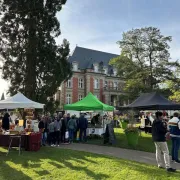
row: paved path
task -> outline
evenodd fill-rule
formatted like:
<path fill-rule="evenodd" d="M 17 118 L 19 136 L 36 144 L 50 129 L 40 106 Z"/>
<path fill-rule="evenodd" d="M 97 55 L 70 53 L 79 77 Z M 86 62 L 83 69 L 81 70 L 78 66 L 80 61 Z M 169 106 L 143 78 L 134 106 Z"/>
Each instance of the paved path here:
<path fill-rule="evenodd" d="M 75 150 L 79 151 L 83 151 L 93 153 L 105 155 L 107 155 L 123 159 L 130 160 L 138 162 L 140 162 L 153 165 L 157 165 L 156 162 L 155 158 L 155 154 L 154 153 L 150 153 L 141 151 L 130 150 L 126 149 L 112 147 L 102 146 L 86 144 L 72 144 L 70 145 L 61 145 L 60 148 L 67 149 Z M 172 167 L 176 168 L 176 169 L 180 170 L 180 164 L 178 164 L 172 163 Z"/>

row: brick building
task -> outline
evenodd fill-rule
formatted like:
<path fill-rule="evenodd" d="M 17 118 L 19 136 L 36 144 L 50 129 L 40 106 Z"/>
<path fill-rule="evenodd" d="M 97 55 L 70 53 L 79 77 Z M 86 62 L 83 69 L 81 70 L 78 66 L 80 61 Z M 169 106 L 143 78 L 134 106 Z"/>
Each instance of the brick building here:
<path fill-rule="evenodd" d="M 103 102 L 115 106 L 122 105 L 126 102 L 121 102 L 120 95 L 123 94 L 123 89 L 124 81 L 120 79 L 117 75 L 117 69 L 109 65 L 109 60 L 119 55 L 88 49 L 80 47 L 76 47 L 74 51 L 70 57 L 69 56 L 69 61 L 72 65 L 73 70 L 73 74 L 72 78 L 62 84 L 59 90 L 55 96 L 55 99 L 60 100 L 60 107 L 62 108 L 64 104 L 68 104 L 76 102 L 80 100 L 86 96 L 88 92 L 92 92 L 98 98 Z"/>

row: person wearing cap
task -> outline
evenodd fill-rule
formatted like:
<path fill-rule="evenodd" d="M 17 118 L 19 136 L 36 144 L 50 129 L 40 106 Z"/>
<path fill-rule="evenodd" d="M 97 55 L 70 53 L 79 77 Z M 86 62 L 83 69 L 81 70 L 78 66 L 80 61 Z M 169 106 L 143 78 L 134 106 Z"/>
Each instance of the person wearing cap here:
<path fill-rule="evenodd" d="M 172 161 L 175 161 L 175 163 L 180 163 L 180 160 L 178 158 L 178 153 L 180 146 L 180 121 L 178 117 L 180 115 L 176 112 L 175 111 L 173 118 L 169 120 L 168 125 L 169 130 L 171 139 L 172 141 Z"/>

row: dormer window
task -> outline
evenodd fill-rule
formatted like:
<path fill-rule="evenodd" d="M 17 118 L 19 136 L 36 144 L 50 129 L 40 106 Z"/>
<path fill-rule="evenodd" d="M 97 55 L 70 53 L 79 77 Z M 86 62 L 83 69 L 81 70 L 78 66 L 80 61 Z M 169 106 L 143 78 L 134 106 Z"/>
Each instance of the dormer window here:
<path fill-rule="evenodd" d="M 114 75 L 115 76 L 117 76 L 117 68 L 115 68 L 113 69 Z"/>
<path fill-rule="evenodd" d="M 93 64 L 94 68 L 94 72 L 98 72 L 99 67 L 98 64 Z"/>
<path fill-rule="evenodd" d="M 73 68 L 73 71 L 78 71 L 78 63 L 74 61 L 72 64 Z"/>
<path fill-rule="evenodd" d="M 106 74 L 108 74 L 108 69 L 105 65 L 104 70 L 104 74 L 108 75 Z"/>

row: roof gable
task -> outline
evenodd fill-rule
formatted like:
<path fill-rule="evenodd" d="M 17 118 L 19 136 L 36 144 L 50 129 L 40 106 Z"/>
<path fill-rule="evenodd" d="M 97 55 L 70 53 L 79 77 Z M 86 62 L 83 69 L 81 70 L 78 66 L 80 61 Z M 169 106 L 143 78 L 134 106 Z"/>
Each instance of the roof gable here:
<path fill-rule="evenodd" d="M 109 66 L 109 61 L 113 58 L 119 56 L 119 55 L 108 53 L 100 51 L 94 50 L 89 49 L 80 47 L 76 47 L 72 55 L 72 56 L 69 57 L 69 62 L 71 63 L 75 61 L 78 62 L 79 68 L 81 69 L 85 69 L 92 68 L 92 64 L 97 63 L 103 63 L 103 66 Z"/>

